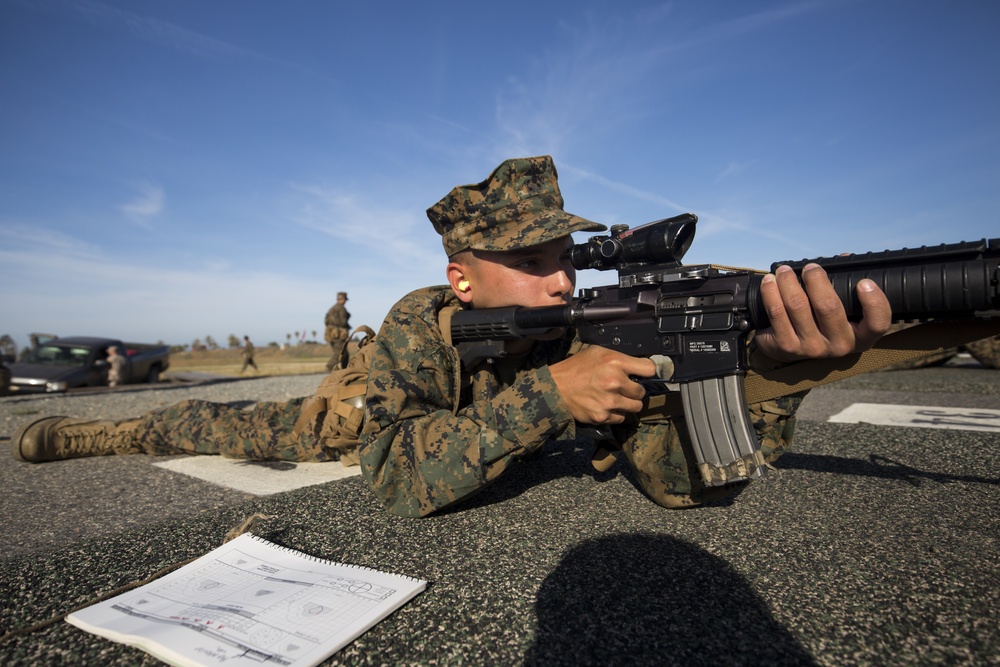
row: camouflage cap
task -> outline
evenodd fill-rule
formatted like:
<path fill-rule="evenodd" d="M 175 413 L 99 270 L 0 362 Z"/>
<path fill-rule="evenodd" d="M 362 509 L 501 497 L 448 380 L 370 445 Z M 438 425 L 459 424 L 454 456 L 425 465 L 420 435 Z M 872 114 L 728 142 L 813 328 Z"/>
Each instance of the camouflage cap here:
<path fill-rule="evenodd" d="M 607 231 L 605 226 L 563 211 L 564 202 L 557 183 L 557 172 L 551 156 L 505 160 L 481 183 L 455 187 L 448 195 L 426 211 L 441 239 L 448 257 L 466 249 L 500 251 L 518 249 L 539 244 L 580 231 Z"/>

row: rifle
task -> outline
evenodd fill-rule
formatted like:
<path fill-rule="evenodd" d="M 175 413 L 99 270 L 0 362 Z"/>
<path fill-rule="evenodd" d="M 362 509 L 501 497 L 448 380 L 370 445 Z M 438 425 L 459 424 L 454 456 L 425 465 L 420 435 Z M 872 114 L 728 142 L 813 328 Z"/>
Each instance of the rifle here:
<path fill-rule="evenodd" d="M 616 224 L 607 235 L 598 235 L 572 247 L 570 257 L 575 269 L 618 270 L 618 284 L 580 289 L 578 297 L 564 306 L 460 310 L 451 317 L 451 336 L 467 369 L 482 359 L 503 357 L 505 340 L 542 334 L 554 328 L 575 327 L 582 342 L 614 349 L 633 356 L 668 357 L 674 363 L 671 377 L 639 378 L 650 394 L 665 393 L 673 384 L 679 388 L 687 429 L 705 485 L 714 486 L 760 477 L 765 467 L 756 434 L 749 417 L 744 382 L 748 369 L 747 341 L 753 331 L 770 325 L 759 291 L 764 272 L 711 265 L 681 265 L 681 260 L 693 242 L 698 217 L 689 213 L 632 228 Z M 1000 315 L 1000 238 L 934 246 L 773 263 L 770 270 L 788 264 L 800 277 L 803 266 L 813 261 L 825 269 L 850 319 L 859 320 L 862 312 L 856 293 L 857 281 L 870 277 L 888 297 L 895 322 L 955 320 L 989 320 Z"/>

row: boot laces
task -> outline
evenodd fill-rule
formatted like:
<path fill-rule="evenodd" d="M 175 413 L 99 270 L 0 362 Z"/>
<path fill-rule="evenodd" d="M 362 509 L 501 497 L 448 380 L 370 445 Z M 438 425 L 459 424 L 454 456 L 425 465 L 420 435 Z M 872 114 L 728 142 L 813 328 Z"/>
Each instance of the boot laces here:
<path fill-rule="evenodd" d="M 61 454 L 87 454 L 106 451 L 110 445 L 108 429 L 104 426 L 76 426 L 65 430 L 60 434 L 61 446 L 57 446 L 57 451 Z"/>

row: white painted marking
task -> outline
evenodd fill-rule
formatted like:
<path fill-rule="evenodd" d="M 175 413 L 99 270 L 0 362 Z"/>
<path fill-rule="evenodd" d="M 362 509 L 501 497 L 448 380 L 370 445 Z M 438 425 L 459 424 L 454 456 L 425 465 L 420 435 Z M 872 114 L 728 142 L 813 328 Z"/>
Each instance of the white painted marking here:
<path fill-rule="evenodd" d="M 240 491 L 261 496 L 292 490 L 361 474 L 359 466 L 344 466 L 339 462 L 316 463 L 312 462 L 274 462 L 260 463 L 208 455 L 184 457 L 156 463 L 156 466 Z"/>
<path fill-rule="evenodd" d="M 857 403 L 828 418 L 827 422 L 846 423 L 865 423 L 881 425 L 993 432 L 1000 432 L 1000 410 L 981 408 L 968 408 Z"/>

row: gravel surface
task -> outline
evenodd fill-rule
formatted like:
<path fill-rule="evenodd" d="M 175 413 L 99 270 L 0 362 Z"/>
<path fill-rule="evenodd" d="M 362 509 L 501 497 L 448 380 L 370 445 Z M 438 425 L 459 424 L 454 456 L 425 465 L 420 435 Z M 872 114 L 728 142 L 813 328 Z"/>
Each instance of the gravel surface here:
<path fill-rule="evenodd" d="M 103 457 L 33 465 L 8 460 L 0 466 L 0 523 L 9 531 L 0 542 L 17 545 L 17 533 L 59 532 L 47 547 L 40 539 L 0 559 L 0 633 L 38 622 L 219 544 L 228 530 L 254 512 L 266 515 L 253 532 L 282 545 L 319 557 L 425 578 L 429 589 L 328 660 L 323 665 L 698 665 L 997 665 L 1000 652 L 1000 482 L 996 470 L 1000 433 L 822 423 L 821 409 L 851 398 L 925 401 L 999 408 L 1000 373 L 931 369 L 869 378 L 812 393 L 816 417 L 799 423 L 795 449 L 777 462 L 776 470 L 732 501 L 684 511 L 665 511 L 642 497 L 622 463 L 599 475 L 589 466 L 590 449 L 566 443 L 513 470 L 470 501 L 425 520 L 387 515 L 360 476 L 253 499 L 159 469 L 145 456 Z M 0 400 L 4 429 L 37 413 L 123 418 L 192 397 L 229 401 L 279 400 L 312 393 L 321 375 L 58 397 L 19 397 Z M 0 665 L 155 665 L 154 657 L 58 623 L 0 644 Z"/>
<path fill-rule="evenodd" d="M 157 464 L 178 457 L 109 456 L 40 464 L 26 464 L 7 454 L 8 441 L 21 425 L 52 414 L 88 419 L 128 419 L 189 399 L 251 404 L 265 400 L 282 401 L 314 393 L 324 374 L 208 381 L 198 384 L 164 383 L 154 386 L 128 386 L 113 390 L 82 391 L 51 395 L 40 394 L 0 398 L 0 537 L 6 554 L 32 553 L 72 543 L 84 538 L 110 536 L 136 527 L 216 511 L 246 502 L 251 496 L 245 492 L 161 469 Z"/>

